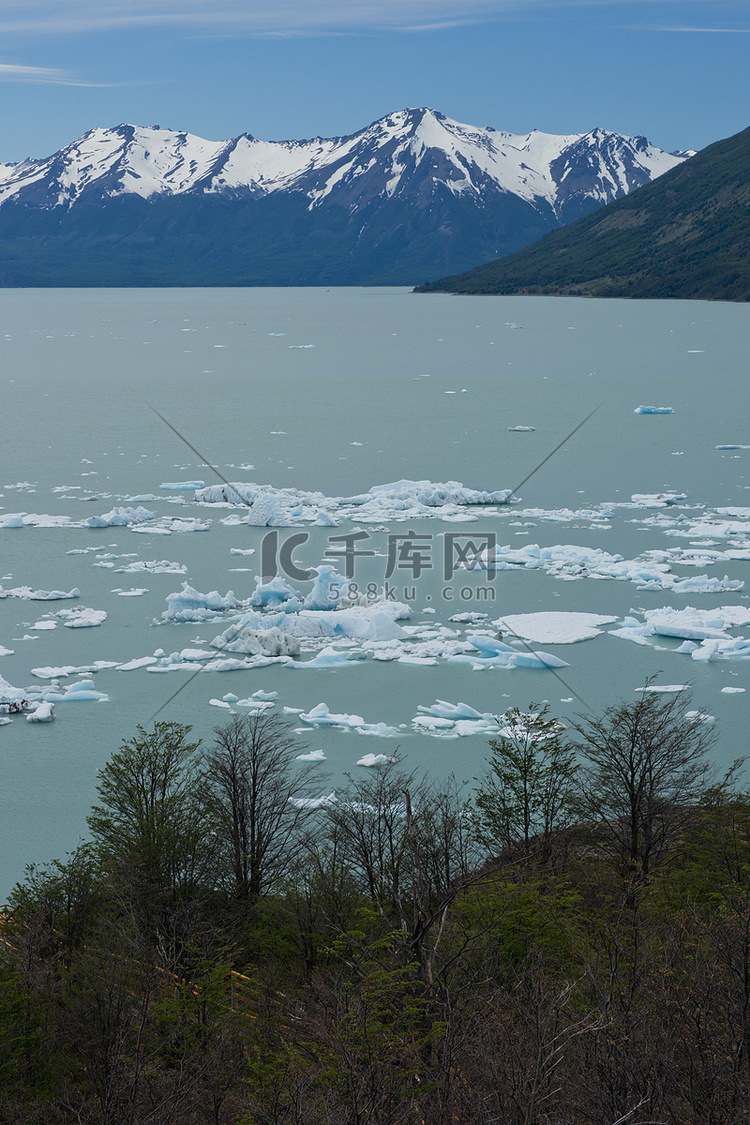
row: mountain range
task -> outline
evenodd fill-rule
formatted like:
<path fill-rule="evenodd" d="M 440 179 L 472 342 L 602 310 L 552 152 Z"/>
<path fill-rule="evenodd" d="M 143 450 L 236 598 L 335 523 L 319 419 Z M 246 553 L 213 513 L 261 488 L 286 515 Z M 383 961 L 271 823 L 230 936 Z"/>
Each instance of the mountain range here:
<path fill-rule="evenodd" d="M 750 301 L 750 128 L 711 145 L 651 183 L 560 230 L 545 235 L 540 241 L 499 261 L 489 262 L 466 273 L 421 286 L 419 291 L 482 294 L 544 294 L 607 297 L 708 299 Z"/>
<path fill-rule="evenodd" d="M 627 137 L 597 128 L 588 133 L 559 136 L 534 131 L 525 135 L 461 124 L 431 108 L 396 111 L 349 137 L 268 143 L 246 134 L 228 141 L 208 141 L 188 133 L 130 125 L 94 129 L 50 157 L 0 165 L 0 283 L 4 286 L 414 284 L 429 276 L 468 269 L 478 261 L 506 255 L 628 193 L 683 163 L 689 153 L 665 153 L 641 137 Z"/>

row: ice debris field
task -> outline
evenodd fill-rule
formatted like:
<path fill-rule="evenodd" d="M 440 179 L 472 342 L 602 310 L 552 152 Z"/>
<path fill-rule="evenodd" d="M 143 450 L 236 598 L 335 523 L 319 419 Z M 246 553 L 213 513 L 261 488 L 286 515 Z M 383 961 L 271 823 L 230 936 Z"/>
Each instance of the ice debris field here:
<path fill-rule="evenodd" d="M 324 728 L 365 737 L 403 740 L 415 735 L 443 739 L 498 733 L 498 711 L 479 710 L 459 699 L 431 701 L 428 678 L 409 722 L 389 722 L 387 698 L 379 715 L 332 710 L 324 698 L 313 708 L 295 705 L 299 673 L 376 670 L 383 664 L 427 669 L 441 667 L 500 675 L 527 668 L 546 678 L 564 668 L 562 684 L 539 683 L 538 697 L 575 682 L 575 646 L 607 635 L 656 652 L 643 677 L 681 662 L 685 678 L 709 663 L 732 669 L 750 658 L 750 611 L 737 565 L 750 562 L 750 507 L 706 507 L 679 493 L 634 494 L 628 501 L 550 510 L 524 507 L 507 488 L 477 491 L 457 482 L 398 481 L 349 497 L 241 482 L 206 486 L 202 480 L 161 482 L 153 495 L 114 498 L 111 509 L 79 520 L 67 514 L 0 510 L 0 533 L 33 536 L 40 528 L 66 535 L 65 555 L 80 557 L 80 580 L 72 589 L 38 588 L 19 575 L 2 575 L 0 604 L 34 603 L 35 619 L 16 624 L 6 612 L 0 640 L 0 726 L 19 721 L 46 723 L 73 712 L 68 703 L 103 703 L 132 691 L 125 678 L 109 676 L 106 691 L 98 690 L 92 676 L 125 671 L 137 677 L 249 672 L 277 667 L 291 674 L 281 699 L 278 691 L 212 691 L 206 705 L 231 714 L 277 710 L 306 735 Z M 410 520 L 422 531 L 426 520 L 479 526 L 492 534 L 492 544 L 463 555 L 458 568 L 466 582 L 481 583 L 502 572 L 536 573 L 534 605 L 548 605 L 556 583 L 620 583 L 662 598 L 665 604 L 631 609 L 627 614 L 547 609 L 515 613 L 508 588 L 499 603 L 470 610 L 446 601 L 439 610 L 424 597 L 398 600 L 381 585 L 360 590 L 336 566 L 322 561 L 309 568 L 307 581 L 258 574 L 264 533 L 270 528 L 342 528 L 356 538 L 357 528 L 385 568 L 390 530 Z M 216 539 L 217 568 L 242 575 L 233 589 L 203 591 L 191 582 L 189 553 L 174 548 L 178 560 L 147 558 L 151 536 L 180 538 L 197 531 Z M 43 655 L 46 639 L 60 629 L 90 630 L 90 660 L 59 664 L 41 660 L 32 667 L 33 682 L 15 687 L 14 662 L 30 640 Z M 130 652 L 125 660 L 98 659 L 96 637 L 110 629 L 114 598 L 128 599 L 129 615 L 154 630 L 155 643 L 148 652 Z M 107 606 L 88 604 L 87 577 L 95 568 L 163 587 L 170 574 L 179 578 L 178 588 L 163 593 L 162 611 L 149 617 L 146 607 L 151 586 L 115 586 Z M 650 546 L 631 558 L 585 542 L 626 522 L 647 535 Z M 88 540 L 98 532 L 116 530 L 134 538 L 132 550 Z M 365 769 L 385 764 L 393 755 L 366 753 L 356 760 Z M 34 493 L 32 483 L 4 486 L 3 494 Z M 313 749 L 299 757 L 310 764 L 326 760 L 325 751 Z M 717 688 L 725 696 L 743 694 L 744 686 L 728 683 Z M 183 508 L 178 515 L 159 513 L 159 501 Z M 78 487 L 61 485 L 52 490 L 70 500 Z M 653 690 L 680 690 L 685 684 L 652 684 Z M 671 408 L 641 406 L 637 412 L 661 413 Z M 557 525 L 561 542 L 543 544 Z M 721 603 L 702 608 L 699 598 Z M 695 722 L 713 718 L 694 711 Z"/>

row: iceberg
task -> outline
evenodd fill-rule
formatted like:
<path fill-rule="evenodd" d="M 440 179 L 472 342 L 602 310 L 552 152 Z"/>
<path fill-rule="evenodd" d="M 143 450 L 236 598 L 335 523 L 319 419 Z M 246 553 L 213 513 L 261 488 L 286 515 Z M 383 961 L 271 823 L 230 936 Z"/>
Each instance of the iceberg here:
<path fill-rule="evenodd" d="M 58 616 L 63 619 L 64 626 L 68 628 L 83 628 L 100 626 L 106 619 L 107 615 L 106 611 L 90 609 L 82 607 L 69 610 L 63 610 L 59 612 Z"/>
<path fill-rule="evenodd" d="M 319 492 L 309 492 L 292 488 L 276 488 L 255 483 L 234 483 L 227 485 L 213 485 L 195 491 L 195 500 L 201 504 L 246 505 L 250 510 L 242 522 L 263 526 L 289 526 L 294 521 L 305 521 L 329 527 L 343 518 L 365 523 L 418 518 L 450 518 L 466 513 L 466 508 L 483 505 L 506 505 L 511 502 L 512 489 L 486 491 L 467 488 L 460 482 L 441 482 L 402 480 L 372 487 L 367 493 L 346 497 L 329 497 Z"/>
<path fill-rule="evenodd" d="M 162 622 L 198 622 L 212 619 L 222 611 L 237 609 L 239 604 L 230 590 L 223 598 L 216 590 L 203 594 L 193 588 L 185 580 L 181 591 L 167 596 L 168 608 L 162 614 Z"/>
<path fill-rule="evenodd" d="M 213 639 L 210 643 L 212 647 L 228 652 L 242 653 L 248 655 L 283 656 L 297 656 L 300 651 L 300 642 L 296 637 L 281 631 L 278 627 L 260 628 L 251 623 L 240 621 L 237 625 L 231 626 Z"/>
<path fill-rule="evenodd" d="M 321 703 L 307 713 L 300 713 L 299 718 L 310 726 L 317 727 L 325 726 L 354 731 L 359 734 L 380 737 L 391 737 L 398 736 L 400 732 L 395 728 L 389 727 L 383 722 L 375 724 L 368 723 L 360 716 L 356 715 L 331 713 L 326 703 Z"/>
<path fill-rule="evenodd" d="M 36 705 L 36 709 L 26 716 L 27 722 L 40 723 L 53 721 L 55 716 L 54 711 L 54 704 L 51 702 L 42 702 Z"/>
<path fill-rule="evenodd" d="M 27 701 L 27 692 L 12 685 L 0 674 L 0 707 L 7 709 L 8 705 L 18 705 Z"/>
<path fill-rule="evenodd" d="M 485 659 L 496 659 L 501 663 L 511 667 L 555 668 L 568 666 L 566 662 L 555 656 L 542 652 L 525 652 L 512 648 L 496 638 L 489 635 L 473 634 L 466 637 L 469 643 L 477 649 Z"/>
<path fill-rule="evenodd" d="M 96 690 L 92 680 L 82 680 L 74 684 L 69 685 L 63 690 L 53 683 L 49 688 L 43 690 L 38 697 L 40 701 L 53 703 L 68 702 L 106 702 L 110 699 L 107 694 Z"/>
<path fill-rule="evenodd" d="M 101 516 L 90 517 L 84 521 L 84 525 L 92 528 L 115 527 L 128 527 L 151 521 L 156 518 L 154 513 L 139 505 L 137 508 L 129 507 L 117 507 Z"/>
<path fill-rule="evenodd" d="M 46 590 L 34 590 L 27 586 L 4 590 L 0 584 L 0 599 L 8 597 L 24 600 L 45 601 L 74 599 L 80 597 L 80 590 L 75 588 L 67 592 L 55 590 L 50 591 Z"/>

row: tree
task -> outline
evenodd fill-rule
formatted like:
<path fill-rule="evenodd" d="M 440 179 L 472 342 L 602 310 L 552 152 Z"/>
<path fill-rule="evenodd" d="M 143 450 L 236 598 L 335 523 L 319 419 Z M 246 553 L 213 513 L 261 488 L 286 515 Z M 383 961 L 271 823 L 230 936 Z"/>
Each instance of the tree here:
<path fill-rule="evenodd" d="M 443 983 L 437 955 L 451 907 L 459 894 L 477 876 L 472 873 L 472 848 L 464 799 L 453 779 L 441 789 L 399 769 L 395 762 L 359 781 L 352 781 L 346 799 L 328 807 L 329 837 L 349 871 L 354 882 L 371 900 L 388 925 L 395 926 L 400 935 L 403 962 L 416 964 L 418 977 L 431 993 Z"/>
<path fill-rule="evenodd" d="M 691 818 L 713 775 L 706 757 L 715 740 L 712 730 L 694 714 L 688 718 L 689 698 L 683 693 L 664 695 L 649 692 L 649 680 L 637 701 L 607 708 L 602 716 L 575 725 L 583 739 L 580 749 L 588 764 L 580 773 L 577 803 L 582 814 L 599 825 L 620 857 L 626 874 L 645 879 Z"/>
<path fill-rule="evenodd" d="M 489 769 L 475 797 L 474 828 L 480 843 L 493 850 L 521 846 L 527 856 L 534 850 L 548 858 L 553 833 L 568 823 L 573 803 L 576 756 L 574 750 L 562 741 L 562 724 L 548 717 L 548 706 L 537 709 L 531 703 L 527 712 L 512 707 L 502 718 L 499 737 L 490 741 Z"/>
<path fill-rule="evenodd" d="M 293 765 L 301 747 L 278 717 L 261 712 L 235 717 L 223 727 L 215 728 L 216 740 L 213 748 L 206 756 L 206 782 L 219 837 L 232 875 L 233 891 L 238 898 L 245 899 L 263 895 L 276 885 L 292 863 L 301 843 L 301 828 L 307 817 L 307 809 L 294 803 L 307 791 L 307 780 Z"/>
<path fill-rule="evenodd" d="M 173 722 L 157 722 L 149 733 L 139 725 L 136 736 L 126 741 L 99 773 L 97 790 L 101 804 L 94 806 L 87 819 L 100 860 L 108 874 L 121 911 L 129 915 L 140 938 L 170 950 L 173 961 L 190 940 L 200 895 L 213 882 L 216 844 L 204 791 L 199 743 L 188 742 L 189 727 Z"/>

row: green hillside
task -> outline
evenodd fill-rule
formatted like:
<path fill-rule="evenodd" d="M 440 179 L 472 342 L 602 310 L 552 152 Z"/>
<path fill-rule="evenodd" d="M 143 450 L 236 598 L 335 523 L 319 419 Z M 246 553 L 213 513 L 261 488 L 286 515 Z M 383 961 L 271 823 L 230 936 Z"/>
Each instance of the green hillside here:
<path fill-rule="evenodd" d="M 625 197 L 511 255 L 464 273 L 419 286 L 416 292 L 447 292 L 469 294 L 532 294 L 646 298 L 678 298 L 750 301 L 750 128 L 706 148 L 685 163 Z"/>

